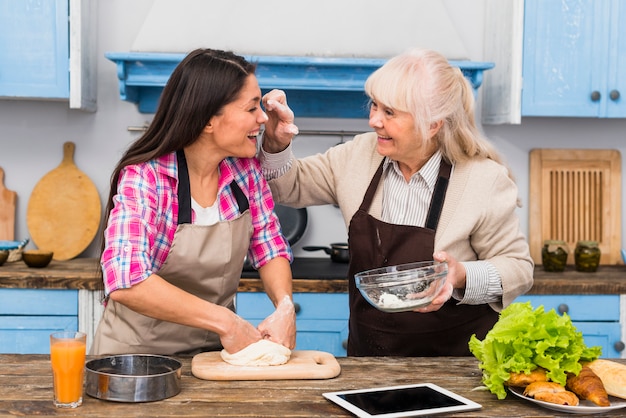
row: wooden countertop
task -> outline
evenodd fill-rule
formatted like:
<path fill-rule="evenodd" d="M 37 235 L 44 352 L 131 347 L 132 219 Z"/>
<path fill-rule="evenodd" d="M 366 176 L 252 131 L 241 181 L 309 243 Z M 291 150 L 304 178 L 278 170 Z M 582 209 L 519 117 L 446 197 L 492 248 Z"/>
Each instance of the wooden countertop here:
<path fill-rule="evenodd" d="M 77 258 L 72 260 L 62 261 L 52 261 L 46 268 L 29 268 L 21 261 L 6 263 L 0 267 L 0 288 L 49 289 L 76 289 L 99 290 L 103 288 L 102 283 L 98 276 L 99 262 L 94 258 Z M 334 263 L 328 258 L 304 258 L 295 260 L 292 266 L 294 273 L 293 291 L 298 292 L 347 293 L 347 264 Z M 243 272 L 238 291 L 247 292 L 263 292 L 263 287 L 256 271 L 254 272 Z"/>
<path fill-rule="evenodd" d="M 222 381 L 208 381 L 195 378 L 191 373 L 190 358 L 179 359 L 183 362 L 181 391 L 178 395 L 161 401 L 145 403 L 123 403 L 104 401 L 85 395 L 83 405 L 74 410 L 56 409 L 52 403 L 52 377 L 48 355 L 0 355 L 0 415 L 38 416 L 133 417 L 211 416 L 240 417 L 248 416 L 265 417 L 348 417 L 353 415 L 322 397 L 323 392 L 430 382 L 466 397 L 482 405 L 482 410 L 446 414 L 445 417 L 564 417 L 571 418 L 571 415 L 549 410 L 510 395 L 505 400 L 499 400 L 487 390 L 473 390 L 481 385 L 481 374 L 475 357 L 455 358 L 380 358 L 346 357 L 338 358 L 342 371 L 338 377 L 326 380 Z M 625 410 L 621 409 L 602 416 L 623 416 Z"/>
<path fill-rule="evenodd" d="M 98 261 L 92 258 L 78 258 L 66 261 L 52 261 L 48 267 L 42 269 L 30 268 L 20 261 L 0 265 L 0 288 L 67 289 L 102 290 L 102 284 L 97 277 Z M 601 266 L 596 273 L 584 273 L 576 272 L 573 266 L 568 266 L 564 273 L 545 273 L 540 265 L 535 268 L 535 283 L 529 294 L 626 294 L 626 265 L 615 266 Z M 326 258 L 297 258 L 292 265 L 294 277 L 294 292 L 347 293 L 347 265 L 333 262 Z M 256 272 L 243 272 L 238 291 L 255 292 L 264 291 Z"/>

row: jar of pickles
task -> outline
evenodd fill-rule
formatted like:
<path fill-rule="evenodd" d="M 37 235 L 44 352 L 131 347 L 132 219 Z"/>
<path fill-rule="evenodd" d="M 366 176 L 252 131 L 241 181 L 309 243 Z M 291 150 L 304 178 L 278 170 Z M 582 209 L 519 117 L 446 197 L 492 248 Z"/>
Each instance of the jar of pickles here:
<path fill-rule="evenodd" d="M 569 252 L 569 247 L 565 241 L 557 240 L 546 240 L 542 249 L 542 262 L 544 271 L 549 272 L 563 272 L 566 265 Z"/>
<path fill-rule="evenodd" d="M 575 262 L 576 270 L 580 272 L 596 272 L 600 262 L 601 252 L 600 248 L 598 246 L 598 242 L 594 241 L 580 241 L 576 243 L 575 254 Z"/>

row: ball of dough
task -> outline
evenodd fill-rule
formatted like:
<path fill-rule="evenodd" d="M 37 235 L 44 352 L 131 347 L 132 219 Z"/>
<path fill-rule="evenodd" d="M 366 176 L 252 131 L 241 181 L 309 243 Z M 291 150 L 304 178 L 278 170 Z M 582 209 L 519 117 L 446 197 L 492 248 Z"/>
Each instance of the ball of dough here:
<path fill-rule="evenodd" d="M 223 360 L 228 363 L 239 366 L 271 366 L 284 364 L 288 361 L 292 351 L 280 344 L 264 339 L 250 345 L 246 347 L 238 352 L 231 354 L 224 349 L 220 353 Z"/>

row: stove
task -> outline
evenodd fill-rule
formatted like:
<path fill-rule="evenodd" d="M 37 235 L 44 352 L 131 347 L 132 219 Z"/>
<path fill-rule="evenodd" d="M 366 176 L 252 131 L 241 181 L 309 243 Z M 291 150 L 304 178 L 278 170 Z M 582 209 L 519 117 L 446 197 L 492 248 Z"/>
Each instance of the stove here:
<path fill-rule="evenodd" d="M 330 257 L 325 258 L 303 257 L 295 257 L 291 265 L 292 273 L 294 279 L 316 279 L 339 280 L 348 278 L 348 264 L 335 262 L 330 259 Z M 259 273 L 255 270 L 248 271 L 244 269 L 241 276 L 243 278 L 260 278 Z"/>

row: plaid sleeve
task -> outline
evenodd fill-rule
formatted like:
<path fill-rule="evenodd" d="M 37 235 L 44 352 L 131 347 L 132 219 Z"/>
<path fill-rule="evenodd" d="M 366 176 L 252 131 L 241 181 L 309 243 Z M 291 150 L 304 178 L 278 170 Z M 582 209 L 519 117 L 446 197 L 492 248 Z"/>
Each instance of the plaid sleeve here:
<path fill-rule="evenodd" d="M 171 225 L 174 225 L 173 213 L 178 213 L 165 209 L 172 206 L 171 193 L 163 193 L 163 187 L 158 187 L 158 175 L 148 164 L 127 166 L 121 173 L 118 183 L 118 192 L 113 199 L 114 203 L 104 235 L 105 239 L 105 248 L 101 258 L 105 291 L 106 296 L 117 289 L 130 287 L 144 280 L 162 265 L 168 253 L 173 233 Z"/>

